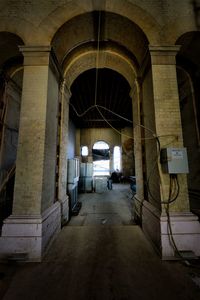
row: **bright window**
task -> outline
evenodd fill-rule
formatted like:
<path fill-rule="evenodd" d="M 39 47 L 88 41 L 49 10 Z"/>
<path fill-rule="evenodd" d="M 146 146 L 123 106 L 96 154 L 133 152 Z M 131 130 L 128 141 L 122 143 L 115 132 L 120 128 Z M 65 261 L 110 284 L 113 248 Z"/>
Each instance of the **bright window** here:
<path fill-rule="evenodd" d="M 119 170 L 120 172 L 121 168 L 121 150 L 119 146 L 115 146 L 114 149 L 113 158 L 114 170 Z"/>
<path fill-rule="evenodd" d="M 93 164 L 93 172 L 94 176 L 101 176 L 110 175 L 109 164 L 110 166 L 110 160 L 100 160 L 98 161 L 94 161 Z"/>
<path fill-rule="evenodd" d="M 101 176 L 110 175 L 110 158 L 109 145 L 103 141 L 99 141 L 95 143 L 92 150 L 93 158 L 93 170 L 94 176 Z"/>
<path fill-rule="evenodd" d="M 84 156 L 88 156 L 88 147 L 86 146 L 82 146 L 81 151 L 81 155 Z"/>

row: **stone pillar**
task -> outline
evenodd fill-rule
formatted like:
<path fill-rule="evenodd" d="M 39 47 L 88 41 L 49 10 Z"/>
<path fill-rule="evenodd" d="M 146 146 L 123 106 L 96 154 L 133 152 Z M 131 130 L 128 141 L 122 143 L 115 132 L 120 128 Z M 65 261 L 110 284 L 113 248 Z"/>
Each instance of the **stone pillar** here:
<path fill-rule="evenodd" d="M 176 72 L 176 55 L 179 49 L 179 46 L 151 46 L 149 47 L 151 58 L 154 101 L 155 117 L 155 123 L 156 133 L 160 140 L 161 148 L 172 147 L 183 147 L 182 129 L 181 122 L 178 91 Z M 194 251 L 196 255 L 200 255 L 200 225 L 196 217 L 189 210 L 188 190 L 187 185 L 187 179 L 185 174 L 177 174 L 180 187 L 180 192 L 177 200 L 170 205 L 170 216 L 173 235 L 175 241 L 178 249 L 182 251 Z M 173 246 L 169 239 L 167 219 L 164 205 L 162 205 L 161 210 L 160 222 L 161 228 L 161 246 L 162 257 L 166 258 L 174 256 L 175 251 Z M 169 175 L 163 173 L 159 163 L 158 164 L 161 182 L 160 181 L 160 187 L 161 201 L 168 199 L 169 189 Z"/>
<path fill-rule="evenodd" d="M 61 86 L 61 111 L 60 132 L 60 139 L 59 144 L 60 142 L 59 164 L 59 173 L 58 194 L 58 200 L 60 201 L 61 205 L 61 218 L 62 224 L 66 223 L 69 219 L 69 205 L 67 193 L 67 150 L 68 136 L 69 114 L 69 100 L 71 96 L 71 94 L 69 90 L 66 85 L 65 80 L 64 80 Z"/>
<path fill-rule="evenodd" d="M 142 204 L 144 197 L 144 192 L 143 171 L 142 153 L 141 134 L 141 118 L 140 120 L 141 113 L 140 109 L 141 103 L 141 90 L 140 83 L 139 79 L 136 79 L 134 88 L 131 90 L 130 97 L 132 98 L 133 120 L 134 123 L 133 126 L 134 148 L 135 164 L 136 188 L 136 196 L 137 200 L 135 202 L 134 214 L 136 219 L 138 218 L 140 219 L 142 218 L 141 211 Z"/>
<path fill-rule="evenodd" d="M 55 198 L 56 149 L 57 145 L 58 85 L 59 74 L 57 70 L 56 63 L 51 54 L 51 48 L 47 46 L 22 46 L 20 49 L 24 56 L 24 71 L 22 96 L 18 148 L 16 166 L 16 174 L 14 195 L 12 215 L 4 221 L 0 243 L 0 255 L 22 253 L 27 254 L 29 260 L 37 261 L 41 259 L 47 247 L 54 236 L 60 229 L 60 203 Z"/>
<path fill-rule="evenodd" d="M 110 174 L 113 172 L 114 168 L 114 147 L 112 144 L 110 147 L 110 164 L 109 168 Z"/>

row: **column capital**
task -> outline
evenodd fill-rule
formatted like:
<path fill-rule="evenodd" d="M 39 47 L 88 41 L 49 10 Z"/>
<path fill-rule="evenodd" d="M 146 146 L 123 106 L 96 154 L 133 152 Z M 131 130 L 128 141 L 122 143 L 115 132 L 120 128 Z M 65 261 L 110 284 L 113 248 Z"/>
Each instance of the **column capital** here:
<path fill-rule="evenodd" d="M 33 46 L 35 45 L 26 46 L 22 45 L 24 46 L 19 46 L 19 51 L 23 54 L 24 58 L 24 66 L 50 66 L 52 70 L 56 76 L 58 80 L 58 81 L 63 78 L 62 72 L 58 61 L 52 46 L 48 45 L 49 46 Z"/>
<path fill-rule="evenodd" d="M 155 65 L 172 65 L 176 64 L 176 62 L 175 58 L 180 49 L 181 46 L 179 45 L 171 45 L 157 46 L 149 45 L 149 49 L 151 57 L 152 64 Z"/>
<path fill-rule="evenodd" d="M 19 46 L 19 51 L 23 54 L 24 58 L 24 65 L 27 66 L 32 65 L 30 66 L 37 65 L 48 65 L 49 63 L 49 59 L 52 47 L 50 46 L 35 46 L 29 45 L 31 46 Z"/>

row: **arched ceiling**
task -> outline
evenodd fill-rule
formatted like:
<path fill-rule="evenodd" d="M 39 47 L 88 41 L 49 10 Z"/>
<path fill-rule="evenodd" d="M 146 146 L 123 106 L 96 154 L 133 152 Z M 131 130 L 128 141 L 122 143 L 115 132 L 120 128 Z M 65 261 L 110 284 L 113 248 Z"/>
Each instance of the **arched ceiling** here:
<path fill-rule="evenodd" d="M 95 11 L 104 11 L 108 12 L 113 13 L 126 18 L 136 23 L 146 35 L 151 43 L 155 43 L 159 41 L 160 29 L 160 25 L 158 19 L 162 22 L 162 17 L 158 14 L 154 15 L 155 11 L 161 12 L 159 3 L 154 7 L 148 5 L 148 1 L 143 3 L 139 0 L 134 0 L 134 4 L 131 0 L 100 0 L 84 0 L 86 1 L 78 0 L 74 0 L 56 9 L 43 20 L 40 25 L 41 28 L 45 29 L 47 35 L 52 35 L 52 31 L 54 30 L 54 33 L 66 22 L 75 17 L 82 14 Z"/>
<path fill-rule="evenodd" d="M 6 32 L 0 32 L 0 68 L 3 68 L 8 65 L 13 63 L 21 58 L 22 60 L 22 56 L 20 52 L 19 51 L 18 45 L 22 45 L 24 44 L 21 38 L 16 35 L 12 33 Z"/>
<path fill-rule="evenodd" d="M 81 117 L 78 116 L 70 105 L 70 117 L 75 122 L 76 126 L 83 128 L 90 127 L 107 127 L 112 126 L 116 128 L 122 128 L 128 126 L 132 126 L 132 123 L 118 117 L 116 114 L 121 115 L 128 120 L 132 121 L 132 103 L 129 95 L 130 89 L 133 85 L 139 66 L 142 62 L 148 46 L 148 40 L 140 28 L 135 24 L 126 18 L 112 13 L 97 11 L 78 16 L 67 22 L 60 28 L 54 37 L 52 43 L 54 50 L 59 62 L 62 66 L 66 79 L 66 83 L 72 94 L 71 101 L 79 114 L 81 114 L 96 103 L 102 106 L 99 113 L 97 107 L 94 107 Z M 95 91 L 97 85 L 96 96 L 95 102 Z M 108 122 L 103 119 L 105 117 Z M 113 110 L 115 114 L 111 113 Z"/>
<path fill-rule="evenodd" d="M 77 16 L 99 10 L 108 12 L 119 15 L 128 19 L 136 24 L 146 35 L 151 45 L 159 45 L 174 44 L 178 36 L 188 31 L 196 30 L 194 14 L 194 1 L 190 1 L 186 0 L 182 1 L 164 0 L 154 0 L 153 2 L 148 0 L 91 0 L 61 0 L 57 1 L 53 0 L 49 1 L 22 0 L 18 1 L 8 0 L 0 0 L 0 31 L 8 31 L 21 36 L 26 45 L 49 45 L 53 37 L 62 25 Z"/>
<path fill-rule="evenodd" d="M 110 125 L 116 128 L 122 128 L 127 126 L 131 127 L 132 123 L 125 120 L 124 117 L 132 122 L 132 103 L 129 95 L 130 87 L 125 78 L 115 71 L 105 68 L 101 69 L 91 69 L 78 76 L 71 86 L 71 91 L 72 95 L 70 101 L 70 117 L 74 122 L 76 126 L 81 128 L 100 127 L 110 127 Z M 95 103 L 98 107 L 98 109 L 95 107 Z M 118 115 L 122 116 L 124 118 L 120 118 Z M 77 114 L 82 115 L 80 118 Z M 104 120 L 108 120 L 108 123 Z M 98 110 L 99 109 L 101 113 Z"/>
<path fill-rule="evenodd" d="M 131 87 L 133 87 L 136 76 L 136 72 L 137 68 L 130 59 L 123 55 L 111 49 L 102 49 L 97 53 L 97 49 L 85 49 L 84 53 L 76 53 L 75 57 L 72 56 L 69 60 L 66 60 L 63 66 L 64 70 L 64 75 L 66 80 L 66 84 L 69 89 L 76 78 L 82 73 L 90 69 L 95 68 L 108 68 L 112 70 L 116 71 L 122 75 L 128 82 Z"/>
<path fill-rule="evenodd" d="M 181 48 L 178 54 L 178 59 L 182 58 L 187 60 L 194 65 L 200 67 L 200 32 L 188 32 L 184 34 L 176 41 L 177 46 L 178 45 L 181 45 Z"/>
<path fill-rule="evenodd" d="M 57 57 L 60 63 L 73 51 L 78 47 L 80 48 L 80 45 L 83 48 L 89 44 L 93 43 L 96 48 L 96 42 L 99 40 L 100 43 L 115 44 L 124 49 L 124 52 L 129 53 L 135 58 L 135 64 L 140 64 L 141 63 L 148 45 L 148 41 L 146 37 L 142 31 L 137 25 L 126 18 L 112 13 L 99 11 L 94 11 L 94 12 L 81 15 L 78 16 L 65 23 L 57 32 L 52 40 L 52 44 Z"/>

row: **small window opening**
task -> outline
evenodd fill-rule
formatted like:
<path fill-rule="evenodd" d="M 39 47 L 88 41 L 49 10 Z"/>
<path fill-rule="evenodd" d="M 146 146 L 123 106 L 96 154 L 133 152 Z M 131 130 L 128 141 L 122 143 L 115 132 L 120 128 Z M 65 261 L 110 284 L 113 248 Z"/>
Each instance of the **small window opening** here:
<path fill-rule="evenodd" d="M 103 176 L 110 175 L 110 156 L 109 145 L 103 141 L 99 141 L 95 143 L 92 150 L 93 160 L 93 170 L 94 176 Z"/>
<path fill-rule="evenodd" d="M 81 155 L 84 156 L 88 156 L 89 150 L 88 152 L 88 147 L 86 146 L 82 146 L 81 151 Z"/>
<path fill-rule="evenodd" d="M 115 146 L 114 148 L 113 157 L 113 166 L 115 171 L 121 171 L 121 150 L 119 146 Z"/>

